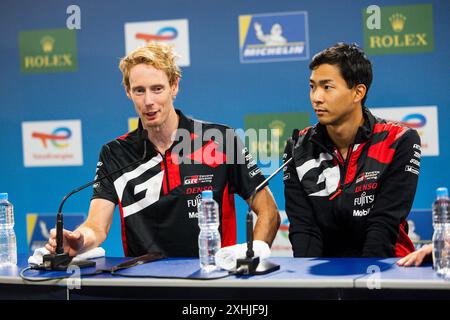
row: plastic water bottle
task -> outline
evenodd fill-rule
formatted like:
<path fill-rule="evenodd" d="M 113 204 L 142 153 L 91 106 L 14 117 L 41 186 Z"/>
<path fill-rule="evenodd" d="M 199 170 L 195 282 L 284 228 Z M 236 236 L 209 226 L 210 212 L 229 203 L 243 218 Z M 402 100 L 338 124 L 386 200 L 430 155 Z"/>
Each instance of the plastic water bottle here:
<path fill-rule="evenodd" d="M 216 270 L 215 257 L 216 252 L 221 248 L 221 237 L 218 229 L 219 225 L 219 212 L 217 203 L 213 198 L 213 192 L 209 190 L 207 191 L 203 191 L 201 200 L 198 206 L 198 222 L 200 230 L 198 241 L 200 266 L 202 271 L 209 272 Z"/>
<path fill-rule="evenodd" d="M 14 230 L 14 213 L 13 206 L 8 200 L 8 193 L 0 193 L 0 265 L 11 264 L 17 265 L 17 249 L 16 236 Z"/>
<path fill-rule="evenodd" d="M 450 276 L 450 224 L 449 201 L 447 188 L 441 187 L 436 190 L 436 199 L 433 203 L 432 207 L 434 232 L 432 237 L 433 251 L 433 267 L 439 276 Z"/>

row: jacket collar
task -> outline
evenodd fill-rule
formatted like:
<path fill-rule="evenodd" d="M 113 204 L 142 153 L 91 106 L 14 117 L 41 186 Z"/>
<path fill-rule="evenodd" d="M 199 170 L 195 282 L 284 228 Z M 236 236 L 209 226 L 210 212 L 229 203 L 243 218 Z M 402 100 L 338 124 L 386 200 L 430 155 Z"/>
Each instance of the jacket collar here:
<path fill-rule="evenodd" d="M 363 125 L 359 127 L 355 137 L 354 143 L 361 143 L 366 141 L 370 139 L 372 135 L 373 129 L 376 122 L 376 119 L 367 107 L 363 107 L 363 113 L 364 121 Z M 318 123 L 313 127 L 311 134 L 311 139 L 312 139 L 328 147 L 333 147 L 334 145 L 333 141 L 330 138 L 326 129 L 326 126 Z"/>

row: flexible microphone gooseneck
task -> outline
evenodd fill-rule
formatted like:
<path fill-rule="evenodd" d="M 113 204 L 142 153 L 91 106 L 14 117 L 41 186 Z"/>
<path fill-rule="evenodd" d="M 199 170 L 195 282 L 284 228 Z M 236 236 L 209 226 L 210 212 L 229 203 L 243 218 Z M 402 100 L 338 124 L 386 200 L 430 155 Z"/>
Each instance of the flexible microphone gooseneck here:
<path fill-rule="evenodd" d="M 256 187 L 249 199 L 249 203 L 246 218 L 246 230 L 247 246 L 246 257 L 241 259 L 237 259 L 237 264 L 236 269 L 240 274 L 249 275 L 258 275 L 270 273 L 280 269 L 280 266 L 271 262 L 266 260 L 260 261 L 259 257 L 254 257 L 253 244 L 253 216 L 251 208 L 256 194 L 266 186 L 268 182 L 293 160 L 293 156 L 287 160 L 267 178 L 260 184 Z M 295 145 L 298 138 L 298 128 L 293 131 L 292 137 Z"/>
<path fill-rule="evenodd" d="M 69 265 L 75 265 L 82 267 L 95 266 L 95 262 L 91 261 L 82 261 L 72 262 L 73 257 L 64 252 L 63 227 L 63 218 L 62 209 L 65 202 L 69 197 L 76 193 L 117 173 L 127 168 L 143 161 L 144 161 L 147 154 L 147 148 L 148 134 L 147 130 L 143 130 L 140 136 L 140 140 L 143 140 L 144 146 L 144 151 L 141 158 L 112 172 L 96 179 L 78 188 L 73 190 L 66 195 L 61 202 L 58 211 L 56 219 L 56 247 L 55 254 L 43 255 L 43 264 L 40 268 L 47 270 L 66 270 Z"/>

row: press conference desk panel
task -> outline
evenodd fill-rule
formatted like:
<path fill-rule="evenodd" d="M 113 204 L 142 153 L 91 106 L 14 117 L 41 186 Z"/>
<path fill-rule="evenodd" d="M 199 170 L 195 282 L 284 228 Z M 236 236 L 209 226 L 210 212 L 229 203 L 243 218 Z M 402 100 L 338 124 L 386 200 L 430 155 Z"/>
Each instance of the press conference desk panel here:
<path fill-rule="evenodd" d="M 199 280 L 205 276 L 200 273 L 197 259 L 165 259 L 123 270 L 123 275 L 140 277 L 136 278 L 103 274 L 86 277 L 65 279 L 31 283 L 20 279 L 19 270 L 26 266 L 27 256 L 19 256 L 19 263 L 17 267 L 0 267 L 0 299 L 185 299 L 228 299 L 232 300 L 249 299 L 281 300 L 310 299 L 349 299 L 432 298 L 450 299 L 450 281 L 445 281 L 436 276 L 429 264 L 418 268 L 402 268 L 395 265 L 396 259 L 356 259 L 290 258 L 272 257 L 271 261 L 280 265 L 280 270 L 267 275 L 251 276 L 232 276 L 220 279 L 208 280 Z M 98 269 L 106 269 L 126 260 L 126 258 L 114 258 L 109 257 L 96 259 Z M 68 274 L 64 272 L 42 272 L 33 270 L 26 273 L 27 276 L 52 277 Z M 92 273 L 96 268 L 82 269 L 82 273 Z M 167 279 L 153 277 L 180 277 L 188 279 Z M 211 276 L 225 276 L 226 272 L 219 272 Z M 81 288 L 68 290 L 68 286 L 75 287 L 78 283 Z"/>

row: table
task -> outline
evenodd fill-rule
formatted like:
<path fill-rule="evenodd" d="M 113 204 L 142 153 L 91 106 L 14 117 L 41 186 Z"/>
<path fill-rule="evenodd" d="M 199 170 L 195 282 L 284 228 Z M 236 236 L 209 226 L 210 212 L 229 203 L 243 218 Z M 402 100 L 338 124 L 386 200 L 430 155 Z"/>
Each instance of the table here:
<path fill-rule="evenodd" d="M 395 265 L 397 259 L 353 258 L 299 258 L 273 257 L 269 260 L 280 265 L 280 270 L 267 275 L 253 276 L 230 276 L 225 278 L 212 280 L 200 280 L 198 259 L 186 258 L 175 258 L 165 259 L 134 267 L 123 271 L 127 277 L 102 274 L 86 277 L 75 275 L 68 279 L 33 283 L 24 281 L 19 275 L 20 269 L 26 266 L 27 256 L 19 255 L 18 267 L 0 267 L 0 299 L 200 299 L 204 300 L 217 299 L 239 300 L 246 299 L 280 300 L 313 299 L 325 300 L 384 299 L 412 297 L 419 299 L 438 298 L 450 299 L 450 281 L 446 281 L 438 277 L 430 266 L 406 268 Z M 97 269 L 106 269 L 128 259 L 108 257 L 96 259 L 97 267 L 82 269 L 82 274 L 91 273 Z M 67 274 L 63 272 L 44 272 L 32 270 L 26 275 L 50 277 Z M 147 275 L 158 277 L 189 277 L 189 279 L 168 279 L 145 277 Z M 225 272 L 218 272 L 218 276 L 225 275 Z M 129 276 L 142 276 L 135 279 Z"/>

